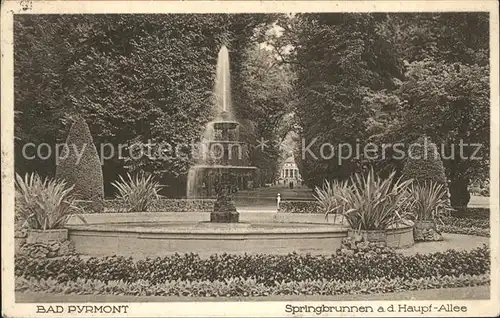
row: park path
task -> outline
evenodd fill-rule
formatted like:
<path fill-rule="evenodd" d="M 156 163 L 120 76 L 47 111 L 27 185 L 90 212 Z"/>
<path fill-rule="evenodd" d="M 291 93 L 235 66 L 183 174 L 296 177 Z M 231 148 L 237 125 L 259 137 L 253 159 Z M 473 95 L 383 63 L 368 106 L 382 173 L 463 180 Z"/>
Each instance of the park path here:
<path fill-rule="evenodd" d="M 314 192 L 306 186 L 299 186 L 292 189 L 279 184 L 278 186 L 264 187 L 241 191 L 238 192 L 233 195 L 233 199 L 239 212 L 276 212 L 276 202 L 277 194 L 280 194 L 282 200 L 314 200 L 313 196 Z M 489 207 L 489 197 L 471 196 L 471 197 L 468 207 L 485 208 Z"/>

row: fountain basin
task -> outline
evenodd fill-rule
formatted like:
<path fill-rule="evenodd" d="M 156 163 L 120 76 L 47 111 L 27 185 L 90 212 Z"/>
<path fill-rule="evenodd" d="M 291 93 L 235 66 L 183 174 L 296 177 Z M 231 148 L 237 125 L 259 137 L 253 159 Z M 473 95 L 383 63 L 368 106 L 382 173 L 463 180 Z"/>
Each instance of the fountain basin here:
<path fill-rule="evenodd" d="M 321 254 L 333 254 L 341 245 L 342 239 L 347 237 L 348 227 L 342 224 L 334 224 L 325 220 L 323 215 L 309 215 L 305 216 L 283 213 L 240 213 L 240 223 L 210 223 L 210 213 L 203 212 L 177 213 L 118 213 L 90 214 L 84 215 L 87 225 L 78 218 L 72 217 L 67 224 L 69 239 L 73 241 L 77 252 L 84 255 L 95 256 L 117 255 L 139 257 L 155 257 L 169 255 L 176 253 L 198 253 L 202 257 L 218 253 L 255 254 L 259 253 L 274 254 L 302 253 Z M 413 245 L 412 227 L 405 227 L 393 231 L 388 237 L 388 245 L 395 247 L 404 247 Z"/>

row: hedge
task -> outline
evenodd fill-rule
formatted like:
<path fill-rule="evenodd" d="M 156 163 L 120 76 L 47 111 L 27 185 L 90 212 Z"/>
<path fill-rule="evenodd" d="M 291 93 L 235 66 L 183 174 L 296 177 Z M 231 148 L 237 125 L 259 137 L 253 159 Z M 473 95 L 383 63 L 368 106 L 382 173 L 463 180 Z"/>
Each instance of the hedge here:
<path fill-rule="evenodd" d="M 439 154 L 439 151 L 434 143 L 426 136 L 422 136 L 412 143 L 415 145 L 419 145 L 421 147 L 413 147 L 409 148 L 408 155 L 402 174 L 404 179 L 412 179 L 418 182 L 428 182 L 432 181 L 446 186 L 447 184 L 444 166 Z"/>
<path fill-rule="evenodd" d="M 316 200 L 292 200 L 286 201 L 284 200 L 280 202 L 279 208 L 279 212 L 286 213 L 322 213 Z"/>
<path fill-rule="evenodd" d="M 470 275 L 486 274 L 490 269 L 490 249 L 485 245 L 470 251 L 451 250 L 429 254 L 402 255 L 394 252 L 382 255 L 357 254 L 353 255 L 336 254 L 331 256 L 302 254 L 274 255 L 261 254 L 255 255 L 237 255 L 229 254 L 215 255 L 202 259 L 196 254 L 173 255 L 155 259 L 135 260 L 119 256 L 83 259 L 73 256 L 56 259 L 35 259 L 19 256 L 15 259 L 15 276 L 33 277 L 37 279 L 55 279 L 60 282 L 79 279 L 98 279 L 105 282 L 119 280 L 130 282 L 145 280 L 155 284 L 176 280 L 199 281 L 199 280 L 222 281 L 229 279 L 253 279 L 268 286 L 281 282 L 312 280 L 328 280 L 351 281 L 373 279 L 384 277 L 389 278 L 417 279 L 431 277 Z"/>
<path fill-rule="evenodd" d="M 147 212 L 209 212 L 213 211 L 215 200 L 213 199 L 158 199 L 153 202 Z M 119 199 L 104 200 L 104 213 L 125 213 L 124 205 Z M 90 202 L 84 201 L 78 201 L 77 204 L 87 213 L 93 213 Z"/>
<path fill-rule="evenodd" d="M 245 279 L 237 278 L 230 280 L 218 281 L 188 281 L 184 280 L 170 281 L 151 285 L 148 281 L 140 280 L 129 283 L 121 281 L 108 281 L 77 279 L 73 281 L 60 282 L 54 279 L 28 279 L 24 277 L 16 277 L 15 284 L 15 291 L 20 292 L 25 291 L 70 294 L 90 294 L 152 296 L 216 297 L 291 295 L 329 295 L 386 293 L 413 290 L 462 287 L 486 285 L 490 283 L 490 275 L 486 274 L 479 275 L 462 275 L 454 277 L 449 276 L 429 278 L 411 279 L 393 278 L 395 279 L 381 278 L 359 281 L 318 280 L 282 282 L 276 282 L 271 285 L 262 284 L 253 279 Z"/>
<path fill-rule="evenodd" d="M 99 213 L 104 211 L 103 202 L 104 196 L 103 173 L 99 157 L 87 124 L 81 116 L 78 116 L 70 129 L 66 140 L 64 152 L 58 160 L 58 164 L 56 168 L 56 179 L 60 179 L 64 180 L 70 185 L 74 185 L 75 198 L 88 201 L 87 210 Z"/>

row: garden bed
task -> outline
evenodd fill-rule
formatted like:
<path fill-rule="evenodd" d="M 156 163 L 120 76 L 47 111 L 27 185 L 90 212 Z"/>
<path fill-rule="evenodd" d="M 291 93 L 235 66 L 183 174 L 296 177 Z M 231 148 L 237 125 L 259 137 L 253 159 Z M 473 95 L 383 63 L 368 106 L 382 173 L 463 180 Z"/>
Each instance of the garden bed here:
<path fill-rule="evenodd" d="M 366 294 L 407 290 L 485 285 L 489 283 L 490 263 L 489 247 L 484 246 L 470 251 L 449 250 L 444 252 L 406 256 L 388 251 L 381 254 L 368 254 L 317 256 L 292 254 L 279 256 L 275 255 L 242 255 L 222 254 L 203 259 L 195 254 L 174 255 L 168 257 L 142 260 L 120 257 L 90 258 L 85 260 L 75 256 L 56 259 L 15 257 L 16 291 L 40 291 L 52 293 L 79 294 L 146 295 L 180 296 L 195 297 L 294 295 L 314 295 Z"/>
<path fill-rule="evenodd" d="M 438 228 L 443 232 L 446 233 L 462 234 L 489 237 L 490 235 L 490 225 L 489 214 L 486 218 L 483 211 L 478 214 L 470 214 L 466 217 L 467 216 L 454 216 L 441 218 L 444 224 L 439 224 Z M 476 215 L 476 217 L 472 216 Z"/>
<path fill-rule="evenodd" d="M 261 297 L 295 295 L 362 295 L 436 289 L 481 286 L 490 284 L 490 274 L 464 275 L 456 277 L 445 277 L 404 280 L 400 278 L 392 279 L 383 278 L 359 281 L 333 281 L 317 280 L 296 282 L 296 281 L 276 283 L 270 286 L 249 279 L 245 280 L 239 278 L 227 281 L 172 281 L 156 284 L 151 284 L 147 281 L 138 281 L 131 283 L 126 283 L 122 281 L 107 281 L 78 279 L 74 281 L 59 282 L 53 279 L 27 279 L 23 277 L 17 277 L 15 283 L 15 292 L 41 292 L 54 294 L 77 295 L 117 295 L 142 296 L 211 297 L 215 298 L 226 297 Z"/>
<path fill-rule="evenodd" d="M 15 259 L 15 275 L 39 279 L 55 279 L 60 282 L 80 279 L 96 279 L 104 281 L 122 280 L 126 282 L 145 280 L 155 283 L 177 280 L 209 280 L 207 281 L 234 279 L 255 279 L 257 283 L 272 284 L 277 281 L 331 280 L 350 281 L 383 278 L 394 278 L 415 279 L 445 276 L 476 275 L 490 273 L 490 251 L 486 245 L 467 251 L 450 250 L 429 254 L 404 255 L 394 252 L 375 256 L 367 254 L 315 256 L 308 254 L 271 255 L 267 254 L 246 255 L 226 254 L 212 255 L 208 258 L 202 258 L 196 254 L 177 254 L 161 258 L 138 260 L 117 256 L 82 259 L 76 256 L 64 257 L 56 259 L 34 258 L 19 256 Z"/>

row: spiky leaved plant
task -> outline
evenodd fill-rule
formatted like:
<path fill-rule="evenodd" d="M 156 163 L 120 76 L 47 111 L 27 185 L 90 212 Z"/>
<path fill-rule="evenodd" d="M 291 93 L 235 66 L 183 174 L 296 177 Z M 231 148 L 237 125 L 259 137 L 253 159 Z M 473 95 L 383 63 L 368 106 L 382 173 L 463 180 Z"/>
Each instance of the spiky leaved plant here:
<path fill-rule="evenodd" d="M 352 190 L 350 186 L 347 181 L 339 181 L 335 180 L 332 182 L 325 180 L 323 186 L 320 188 L 315 186 L 315 191 L 314 198 L 316 199 L 320 209 L 325 215 L 327 219 L 330 214 L 334 214 L 334 224 L 338 215 L 343 215 L 345 203 L 344 198 L 346 192 Z"/>
<path fill-rule="evenodd" d="M 111 183 L 118 191 L 115 199 L 121 200 L 123 202 L 126 212 L 146 212 L 153 202 L 161 197 L 159 193 L 162 187 L 153 177 L 151 174 L 146 175 L 144 174 L 137 175 L 133 177 L 127 172 L 128 181 L 121 176 L 119 176 L 119 180 Z"/>
<path fill-rule="evenodd" d="M 416 220 L 431 220 L 435 222 L 439 222 L 442 224 L 442 218 L 449 215 L 453 210 L 449 202 L 445 186 L 433 181 L 420 183 L 413 182 L 409 190 L 412 201 L 412 207 L 414 214 Z"/>
<path fill-rule="evenodd" d="M 367 175 L 361 175 L 357 173 L 351 178 L 352 187 L 352 191 L 345 191 L 342 196 L 344 203 L 344 215 L 351 228 L 357 230 L 385 230 L 390 226 L 398 223 L 411 215 L 411 201 L 407 190 L 412 180 L 395 179 L 395 172 L 391 173 L 388 178 L 383 179 L 374 173 L 372 168 Z"/>
<path fill-rule="evenodd" d="M 23 226 L 33 229 L 45 230 L 62 228 L 70 216 L 78 212 L 82 212 L 75 203 L 75 198 L 73 195 L 73 186 L 68 187 L 65 181 L 49 179 L 47 178 L 43 179 L 35 173 L 25 175 L 24 180 L 20 175 L 16 174 L 15 187 L 15 202 L 16 220 L 23 223 Z"/>

